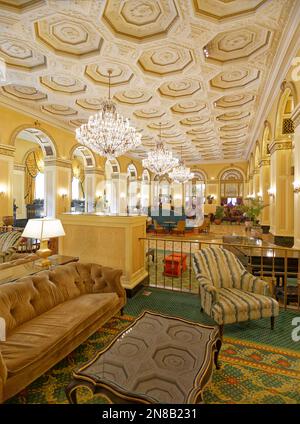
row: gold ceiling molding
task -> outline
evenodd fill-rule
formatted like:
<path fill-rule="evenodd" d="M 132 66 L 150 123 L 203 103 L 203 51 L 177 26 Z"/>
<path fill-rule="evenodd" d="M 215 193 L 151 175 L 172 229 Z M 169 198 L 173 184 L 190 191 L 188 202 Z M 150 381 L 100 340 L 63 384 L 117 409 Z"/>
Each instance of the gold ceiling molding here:
<path fill-rule="evenodd" d="M 161 37 L 167 35 L 170 29 L 179 18 L 178 11 L 174 0 L 128 0 L 125 2 L 118 0 L 107 0 L 103 16 L 104 21 L 117 36 L 123 39 L 126 37 L 134 41 L 138 42 L 151 39 L 156 39 Z"/>
<path fill-rule="evenodd" d="M 271 162 L 270 159 L 262 159 L 261 161 L 260 159 L 259 166 L 259 167 L 266 166 L 270 166 Z"/>
<path fill-rule="evenodd" d="M 41 106 L 41 110 L 52 115 L 60 115 L 64 116 L 77 115 L 78 112 L 75 110 L 67 106 L 55 104 L 49 104 Z"/>
<path fill-rule="evenodd" d="M 40 82 L 45 86 L 51 90 L 56 91 L 63 93 L 70 94 L 81 93 L 86 91 L 86 85 L 77 79 L 63 75 L 48 75 L 40 78 Z"/>
<path fill-rule="evenodd" d="M 100 107 L 100 103 L 108 94 L 108 69 L 112 69 L 111 95 L 119 104 L 120 112 L 132 120 L 132 124 L 143 134 L 142 146 L 135 155 L 142 157 L 156 142 L 158 122 L 165 122 L 164 132 L 171 129 L 175 137 L 167 139 L 172 150 L 181 146 L 191 150 L 187 155 L 189 164 L 205 161 L 224 160 L 224 154 L 235 161 L 238 156 L 245 159 L 258 119 L 259 105 L 275 77 L 277 66 L 273 57 L 280 57 L 287 39 L 294 39 L 296 32 L 295 25 L 300 2 L 292 0 L 261 1 L 257 0 L 107 0 L 49 0 L 45 1 L 23 0 L 0 0 L 0 60 L 6 64 L 7 80 L 0 90 L 0 101 L 5 105 L 51 123 L 72 132 Z M 247 133 L 241 145 L 239 135 Z M 13 91 L 7 86 L 24 87 Z M 195 143 L 206 144 L 199 150 Z M 212 139 L 198 141 L 198 137 Z M 206 46 L 208 57 L 203 53 Z"/>
<path fill-rule="evenodd" d="M 45 167 L 49 166 L 53 166 L 58 167 L 71 169 L 72 167 L 72 161 L 70 160 L 56 159 L 58 158 L 53 159 L 49 159 L 45 158 L 44 161 Z"/>
<path fill-rule="evenodd" d="M 234 18 L 243 18 L 247 15 L 252 14 L 258 10 L 267 0 L 202 0 L 193 0 L 193 3 L 196 15 L 202 18 L 208 18 L 214 20 L 220 21 L 227 20 Z"/>
<path fill-rule="evenodd" d="M 10 85 L 2 86 L 2 91 L 4 95 L 7 95 L 11 97 L 29 101 L 40 101 L 47 100 L 47 96 L 46 94 L 42 92 L 37 90 L 35 87 L 31 87 L 20 85 L 8 84 Z"/>
<path fill-rule="evenodd" d="M 293 144 L 291 140 L 283 141 L 279 140 L 281 141 L 275 141 L 271 143 L 270 148 L 270 155 L 271 155 L 275 152 L 279 150 L 289 150 L 293 149 Z"/>
<path fill-rule="evenodd" d="M 37 21 L 35 24 L 35 29 L 37 40 L 42 42 L 49 48 L 55 51 L 55 53 L 65 55 L 71 55 L 76 57 L 80 57 L 96 55 L 100 53 L 103 40 L 99 32 L 94 29 L 94 27 L 84 20 L 79 20 L 62 15 L 56 15 Z"/>

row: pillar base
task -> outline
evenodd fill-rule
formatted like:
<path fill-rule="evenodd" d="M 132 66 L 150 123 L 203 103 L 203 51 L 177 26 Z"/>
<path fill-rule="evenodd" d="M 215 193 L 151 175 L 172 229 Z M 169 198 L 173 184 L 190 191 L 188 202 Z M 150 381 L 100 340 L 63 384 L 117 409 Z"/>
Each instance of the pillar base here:
<path fill-rule="evenodd" d="M 291 248 L 289 247 L 293 247 L 294 243 L 294 237 L 288 236 L 278 236 L 274 235 L 274 244 L 281 246 Z"/>

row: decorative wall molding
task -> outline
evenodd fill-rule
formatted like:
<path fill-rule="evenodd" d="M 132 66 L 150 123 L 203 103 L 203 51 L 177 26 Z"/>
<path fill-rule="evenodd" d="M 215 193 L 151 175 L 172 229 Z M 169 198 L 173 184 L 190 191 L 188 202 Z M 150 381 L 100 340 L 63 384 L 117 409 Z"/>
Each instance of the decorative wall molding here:
<path fill-rule="evenodd" d="M 72 167 L 72 162 L 71 160 L 55 159 L 49 159 L 45 158 L 45 167 L 49 166 L 53 166 L 58 167 L 67 168 L 71 169 Z"/>
<path fill-rule="evenodd" d="M 9 156 L 14 157 L 15 153 L 15 147 L 2 144 L 0 144 L 0 155 Z"/>
<path fill-rule="evenodd" d="M 286 141 L 274 141 L 270 146 L 270 153 L 271 155 L 275 152 L 279 150 L 291 150 L 293 147 L 293 142 L 290 140 Z"/>

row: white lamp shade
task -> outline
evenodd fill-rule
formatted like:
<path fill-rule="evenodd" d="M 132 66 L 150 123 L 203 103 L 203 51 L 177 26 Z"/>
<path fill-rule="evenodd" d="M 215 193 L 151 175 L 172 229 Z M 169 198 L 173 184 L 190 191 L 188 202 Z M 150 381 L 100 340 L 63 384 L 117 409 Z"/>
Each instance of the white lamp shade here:
<path fill-rule="evenodd" d="M 59 219 L 44 218 L 42 219 L 29 219 L 23 232 L 21 237 L 40 239 L 38 240 L 43 240 L 55 237 L 60 237 L 65 235 L 63 227 Z"/>

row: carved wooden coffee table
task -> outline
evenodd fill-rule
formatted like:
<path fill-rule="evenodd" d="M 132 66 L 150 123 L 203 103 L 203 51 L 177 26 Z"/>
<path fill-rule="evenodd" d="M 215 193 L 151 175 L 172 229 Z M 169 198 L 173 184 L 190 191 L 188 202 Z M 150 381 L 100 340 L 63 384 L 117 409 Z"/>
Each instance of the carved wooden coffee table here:
<path fill-rule="evenodd" d="M 204 325 L 168 316 L 145 311 L 125 330 L 121 333 L 106 347 L 97 353 L 95 357 L 77 370 L 73 372 L 73 379 L 66 389 L 66 394 L 70 403 L 77 403 L 76 393 L 77 387 L 86 386 L 94 393 L 99 393 L 113 403 L 170 403 L 174 404 L 191 403 L 199 403 L 203 401 L 202 393 L 212 374 L 214 362 L 218 370 L 218 356 L 222 343 L 218 327 Z"/>

